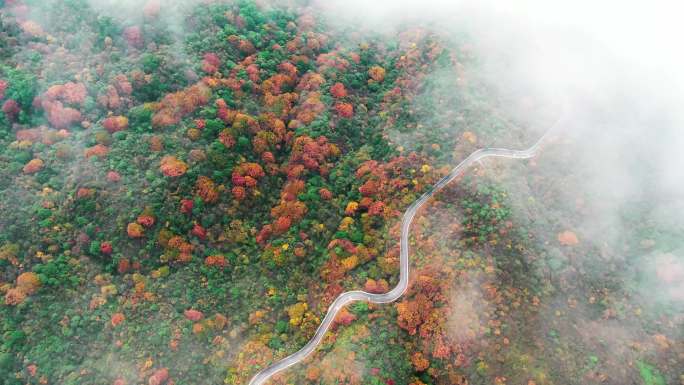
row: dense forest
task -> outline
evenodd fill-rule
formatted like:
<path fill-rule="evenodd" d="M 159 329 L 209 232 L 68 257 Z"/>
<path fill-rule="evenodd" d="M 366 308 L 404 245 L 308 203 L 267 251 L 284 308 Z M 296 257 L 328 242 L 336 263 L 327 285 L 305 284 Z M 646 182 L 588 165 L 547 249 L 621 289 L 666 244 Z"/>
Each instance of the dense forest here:
<path fill-rule="evenodd" d="M 479 61 L 466 36 L 443 36 L 424 27 L 408 26 L 390 37 L 333 25 L 306 2 L 208 1 L 170 6 L 155 0 L 141 1 L 129 16 L 85 0 L 0 0 L 0 329 L 0 384 L 102 384 L 121 385 L 246 384 L 256 372 L 301 348 L 314 333 L 331 302 L 343 291 L 359 289 L 382 294 L 396 285 L 399 275 L 399 225 L 403 211 L 456 163 L 480 147 L 500 143 L 520 148 L 535 139 L 505 112 L 496 89 L 477 76 Z M 641 306 L 642 286 L 623 284 L 634 258 L 610 259 L 631 250 L 673 250 L 683 229 L 640 220 L 650 208 L 638 204 L 623 213 L 640 235 L 623 235 L 609 245 L 593 244 L 582 232 L 579 217 L 592 211 L 578 201 L 562 200 L 571 150 L 560 140 L 549 143 L 539 159 L 521 162 L 488 161 L 470 170 L 429 203 L 412 226 L 410 288 L 395 304 L 375 305 L 357 302 L 342 310 L 319 349 L 303 363 L 271 379 L 272 384 L 369 384 L 376 385 L 483 384 L 682 384 L 684 352 L 682 317 L 668 302 Z M 655 280 L 678 280 L 684 274 L 674 261 L 655 268 Z M 564 221 L 541 220 L 549 212 L 563 213 Z M 583 255 L 601 256 L 601 265 Z"/>

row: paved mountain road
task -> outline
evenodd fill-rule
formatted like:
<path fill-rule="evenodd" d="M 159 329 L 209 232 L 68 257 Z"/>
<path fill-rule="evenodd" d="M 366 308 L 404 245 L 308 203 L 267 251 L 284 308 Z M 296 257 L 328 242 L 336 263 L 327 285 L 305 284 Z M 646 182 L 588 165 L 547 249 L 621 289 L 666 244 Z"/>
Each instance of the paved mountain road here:
<path fill-rule="evenodd" d="M 338 312 L 347 304 L 357 301 L 365 301 L 377 304 L 394 302 L 404 294 L 408 287 L 409 277 L 409 230 L 416 213 L 432 196 L 460 175 L 466 168 L 483 159 L 490 157 L 496 157 L 516 159 L 527 159 L 536 155 L 540 148 L 542 143 L 552 130 L 556 128 L 563 119 L 565 112 L 546 133 L 530 147 L 524 150 L 514 150 L 502 148 L 484 148 L 475 151 L 451 170 L 449 174 L 442 178 L 418 199 L 412 203 L 404 213 L 402 221 L 400 244 L 400 278 L 398 284 L 390 292 L 379 294 L 369 293 L 362 291 L 350 291 L 340 294 L 330 306 L 324 318 L 313 337 L 301 349 L 259 372 L 250 380 L 249 385 L 262 385 L 271 377 L 277 373 L 300 362 L 315 350 L 332 324 Z"/>

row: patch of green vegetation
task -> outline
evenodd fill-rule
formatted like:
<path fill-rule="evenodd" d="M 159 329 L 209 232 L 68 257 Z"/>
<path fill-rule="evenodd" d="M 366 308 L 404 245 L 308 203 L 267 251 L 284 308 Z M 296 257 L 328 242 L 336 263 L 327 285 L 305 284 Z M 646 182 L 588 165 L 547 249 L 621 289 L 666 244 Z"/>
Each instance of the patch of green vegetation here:
<path fill-rule="evenodd" d="M 643 381 L 644 385 L 666 385 L 666 381 L 662 375 L 655 366 L 643 361 L 638 360 L 636 363 L 641 377 Z"/>

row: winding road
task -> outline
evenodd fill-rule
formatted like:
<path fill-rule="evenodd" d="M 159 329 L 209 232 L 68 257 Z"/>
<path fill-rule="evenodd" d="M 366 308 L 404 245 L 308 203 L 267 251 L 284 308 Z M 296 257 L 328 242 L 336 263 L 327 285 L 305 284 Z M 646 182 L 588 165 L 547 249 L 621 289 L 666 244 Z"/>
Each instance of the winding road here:
<path fill-rule="evenodd" d="M 380 294 L 370 293 L 362 291 L 350 291 L 340 294 L 330 306 L 322 322 L 314 335 L 305 346 L 296 352 L 284 358 L 259 372 L 250 380 L 249 385 L 262 385 L 277 373 L 302 361 L 315 350 L 332 324 L 339 311 L 348 304 L 357 301 L 365 301 L 377 304 L 390 303 L 395 301 L 405 293 L 408 287 L 409 279 L 409 230 L 416 213 L 432 196 L 456 178 L 467 168 L 474 163 L 489 157 L 498 157 L 516 159 L 527 159 L 536 155 L 545 139 L 559 124 L 563 120 L 564 114 L 530 147 L 524 150 L 514 150 L 502 148 L 483 148 L 475 151 L 451 170 L 449 174 L 442 178 L 418 199 L 412 203 L 404 213 L 402 221 L 400 244 L 400 278 L 398 284 L 389 292 Z"/>

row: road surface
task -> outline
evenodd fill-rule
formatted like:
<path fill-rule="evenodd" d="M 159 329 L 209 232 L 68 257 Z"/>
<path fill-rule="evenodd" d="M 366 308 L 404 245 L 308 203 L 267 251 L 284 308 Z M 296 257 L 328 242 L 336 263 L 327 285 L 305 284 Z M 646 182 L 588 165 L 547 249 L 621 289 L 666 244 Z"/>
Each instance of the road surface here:
<path fill-rule="evenodd" d="M 546 133 L 530 147 L 524 150 L 514 150 L 502 148 L 484 148 L 475 151 L 451 170 L 449 174 L 442 178 L 418 199 L 412 203 L 404 213 L 402 221 L 400 244 L 400 278 L 398 284 L 390 292 L 378 294 L 361 291 L 350 291 L 340 294 L 330 306 L 323 320 L 314 335 L 305 346 L 296 352 L 284 358 L 259 372 L 250 380 L 249 385 L 262 385 L 274 375 L 302 361 L 315 350 L 332 324 L 339 311 L 348 304 L 357 301 L 365 301 L 377 304 L 390 303 L 395 301 L 403 295 L 408 288 L 409 278 L 409 230 L 416 213 L 432 196 L 460 175 L 465 169 L 484 158 L 495 157 L 518 159 L 527 159 L 536 155 L 542 143 L 552 130 L 556 128 L 563 119 L 564 113 Z"/>

